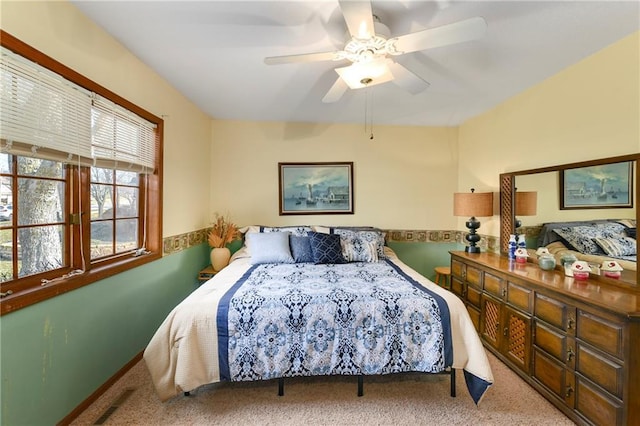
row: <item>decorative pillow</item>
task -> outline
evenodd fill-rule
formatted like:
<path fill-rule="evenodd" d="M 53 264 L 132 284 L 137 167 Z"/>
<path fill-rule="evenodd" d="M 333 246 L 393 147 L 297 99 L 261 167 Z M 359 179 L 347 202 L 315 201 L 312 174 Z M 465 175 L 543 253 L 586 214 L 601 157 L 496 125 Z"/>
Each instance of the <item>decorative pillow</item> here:
<path fill-rule="evenodd" d="M 386 254 L 384 253 L 385 235 L 381 230 L 371 228 L 360 230 L 345 228 L 332 228 L 332 233 L 339 234 L 343 242 L 343 256 L 349 261 L 353 261 L 376 262 L 380 259 L 386 259 Z M 376 251 L 375 258 L 367 255 L 366 245 L 373 245 Z M 349 250 L 352 254 L 346 254 Z M 365 260 L 369 258 L 372 260 Z"/>
<path fill-rule="evenodd" d="M 251 233 L 247 234 L 247 239 L 249 243 L 249 251 L 251 255 L 251 264 L 278 263 L 294 263 L 289 246 L 289 233 L 283 232 L 271 232 L 269 233 Z"/>
<path fill-rule="evenodd" d="M 311 249 L 313 257 L 313 262 L 316 264 L 333 263 L 338 264 L 345 263 L 345 259 L 343 258 L 340 240 L 340 236 L 335 234 L 328 234 L 313 232 L 309 233 Z"/>
<path fill-rule="evenodd" d="M 296 236 L 308 236 L 308 232 L 312 232 L 312 228 L 309 226 L 299 226 L 277 227 L 269 227 L 261 226 L 259 231 L 264 233 L 275 232 L 288 232 Z"/>
<path fill-rule="evenodd" d="M 313 262 L 313 256 L 312 252 L 311 247 L 310 237 L 306 236 L 302 236 L 290 235 L 290 242 L 291 252 L 295 263 L 309 263 Z"/>
<path fill-rule="evenodd" d="M 604 252 L 594 240 L 596 238 L 616 238 L 624 236 L 624 226 L 617 223 L 605 223 L 601 224 L 595 224 L 591 226 L 584 226 L 566 227 L 554 229 L 554 232 L 564 239 L 573 249 L 585 254 L 604 254 Z"/>
<path fill-rule="evenodd" d="M 616 222 L 625 226 L 625 227 L 632 228 L 636 228 L 636 220 L 634 219 L 622 219 L 620 220 L 616 220 Z"/>
<path fill-rule="evenodd" d="M 632 228 L 626 228 L 625 231 L 626 235 L 631 238 L 636 239 L 636 229 L 638 229 L 634 227 Z"/>
<path fill-rule="evenodd" d="M 377 244 L 373 241 L 367 241 L 359 238 L 351 239 L 340 238 L 340 239 L 343 256 L 347 262 L 377 262 L 378 260 Z"/>
<path fill-rule="evenodd" d="M 636 240 L 629 237 L 621 237 L 619 238 L 594 238 L 595 242 L 601 247 L 608 256 L 615 257 L 629 256 L 636 255 L 637 249 Z"/>

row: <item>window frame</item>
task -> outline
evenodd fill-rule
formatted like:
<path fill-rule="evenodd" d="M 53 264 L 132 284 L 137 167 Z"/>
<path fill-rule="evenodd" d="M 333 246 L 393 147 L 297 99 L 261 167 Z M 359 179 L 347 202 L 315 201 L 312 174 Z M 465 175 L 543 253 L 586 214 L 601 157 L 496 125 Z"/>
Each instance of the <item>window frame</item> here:
<path fill-rule="evenodd" d="M 65 249 L 65 255 L 71 255 L 70 267 L 56 270 L 56 277 L 82 268 L 82 259 L 80 248 L 84 249 L 85 271 L 41 285 L 41 278 L 49 278 L 51 271 L 45 273 L 10 281 L 0 284 L 2 293 L 13 292 L 0 299 L 0 316 L 9 313 L 123 272 L 162 258 L 162 226 L 163 148 L 164 120 L 114 93 L 0 29 L 0 45 L 60 75 L 68 80 L 109 100 L 125 108 L 156 125 L 156 166 L 154 174 L 140 174 L 140 191 L 147 197 L 144 209 L 140 213 L 140 220 L 139 236 L 146 230 L 146 249 L 149 253 L 136 256 L 129 254 L 119 254 L 92 262 L 90 252 L 90 214 L 79 212 L 80 205 L 90 210 L 90 167 L 73 165 L 67 166 L 67 191 L 74 191 L 76 195 L 81 186 L 87 189 L 81 192 L 81 198 L 72 196 L 65 221 L 70 237 L 71 247 Z M 71 217 L 75 214 L 80 216 L 79 224 L 72 223 Z M 85 240 L 81 245 L 79 227 L 83 227 L 82 235 Z"/>

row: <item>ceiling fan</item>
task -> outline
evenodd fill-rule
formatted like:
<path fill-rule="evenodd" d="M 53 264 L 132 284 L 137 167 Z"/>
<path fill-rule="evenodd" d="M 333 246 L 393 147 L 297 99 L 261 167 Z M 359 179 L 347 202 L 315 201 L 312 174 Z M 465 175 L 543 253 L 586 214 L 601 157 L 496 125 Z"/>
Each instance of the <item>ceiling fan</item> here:
<path fill-rule="evenodd" d="M 485 33 L 487 25 L 483 17 L 476 17 L 441 26 L 391 38 L 389 28 L 378 20 L 374 14 L 369 0 L 338 0 L 339 5 L 345 20 L 351 37 L 345 45 L 343 50 L 270 57 L 265 58 L 264 62 L 269 65 L 306 62 L 348 60 L 353 64 L 335 69 L 339 77 L 323 98 L 323 102 L 328 103 L 338 101 L 348 88 L 355 89 L 362 88 L 391 81 L 413 94 L 421 92 L 428 87 L 429 83 L 402 65 L 392 60 L 391 57 L 413 52 L 469 41 L 479 38 Z"/>

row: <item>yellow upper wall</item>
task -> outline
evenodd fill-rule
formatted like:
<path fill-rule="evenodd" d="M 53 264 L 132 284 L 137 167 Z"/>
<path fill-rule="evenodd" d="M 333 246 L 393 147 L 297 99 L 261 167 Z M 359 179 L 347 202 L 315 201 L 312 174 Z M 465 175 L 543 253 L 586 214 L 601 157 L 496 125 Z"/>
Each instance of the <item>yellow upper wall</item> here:
<path fill-rule="evenodd" d="M 459 129 L 459 157 L 458 172 L 459 188 L 488 186 L 499 192 L 499 173 L 529 169 L 640 152 L 640 31 L 627 37 L 555 75 L 536 86 L 506 101 L 492 110 L 466 122 Z M 499 219 L 496 215 L 492 220 L 483 222 L 481 233 L 499 236 Z M 582 211 L 582 215 L 594 216 L 594 211 Z"/>
<path fill-rule="evenodd" d="M 374 126 L 374 139 L 364 132 L 363 125 L 219 121 L 213 121 L 213 130 L 211 210 L 229 214 L 241 225 L 259 224 L 264 225 L 307 224 L 346 225 L 371 225 L 384 228 L 409 229 L 451 229 L 455 223 L 452 217 L 452 195 L 456 187 L 457 153 L 457 128 Z M 355 215 L 313 215 L 279 216 L 278 191 L 278 162 L 327 162 L 351 160 L 354 164 Z"/>
<path fill-rule="evenodd" d="M 74 5 L 65 1 L 1 1 L 1 26 L 3 30 L 119 95 L 165 120 L 164 147 L 164 207 L 163 236 L 179 234 L 203 228 L 210 223 L 208 182 L 210 170 L 209 157 L 211 142 L 211 119 L 113 38 L 81 13 Z"/>
<path fill-rule="evenodd" d="M 71 4 L 63 1 L 2 1 L 2 29 L 136 104 L 165 119 L 164 236 L 175 235 L 203 228 L 210 223 L 212 212 L 229 212 L 239 224 L 260 223 L 278 225 L 291 223 L 368 224 L 388 228 L 464 229 L 464 218 L 457 219 L 452 216 L 452 193 L 474 187 L 481 191 L 498 191 L 498 175 L 503 172 L 617 155 L 640 151 L 639 33 L 630 36 L 505 102 L 496 108 L 455 128 L 374 126 L 375 140 L 369 140 L 361 125 L 331 125 L 219 121 L 211 119 Z M 278 216 L 277 162 L 338 161 L 354 161 L 355 215 Z M 498 215 L 490 219 L 483 218 L 480 233 L 498 235 Z"/>

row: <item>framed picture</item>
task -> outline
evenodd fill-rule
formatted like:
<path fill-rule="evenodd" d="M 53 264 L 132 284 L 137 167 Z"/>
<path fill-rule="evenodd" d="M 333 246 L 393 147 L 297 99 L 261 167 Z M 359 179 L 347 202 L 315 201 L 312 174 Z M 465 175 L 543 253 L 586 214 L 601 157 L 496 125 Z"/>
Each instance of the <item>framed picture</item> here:
<path fill-rule="evenodd" d="M 354 214 L 353 169 L 353 162 L 326 162 L 324 163 L 279 163 L 279 215 L 316 214 Z"/>
<path fill-rule="evenodd" d="M 560 208 L 564 210 L 575 209 L 633 208 L 633 161 L 616 163 L 597 165 L 560 171 Z"/>

